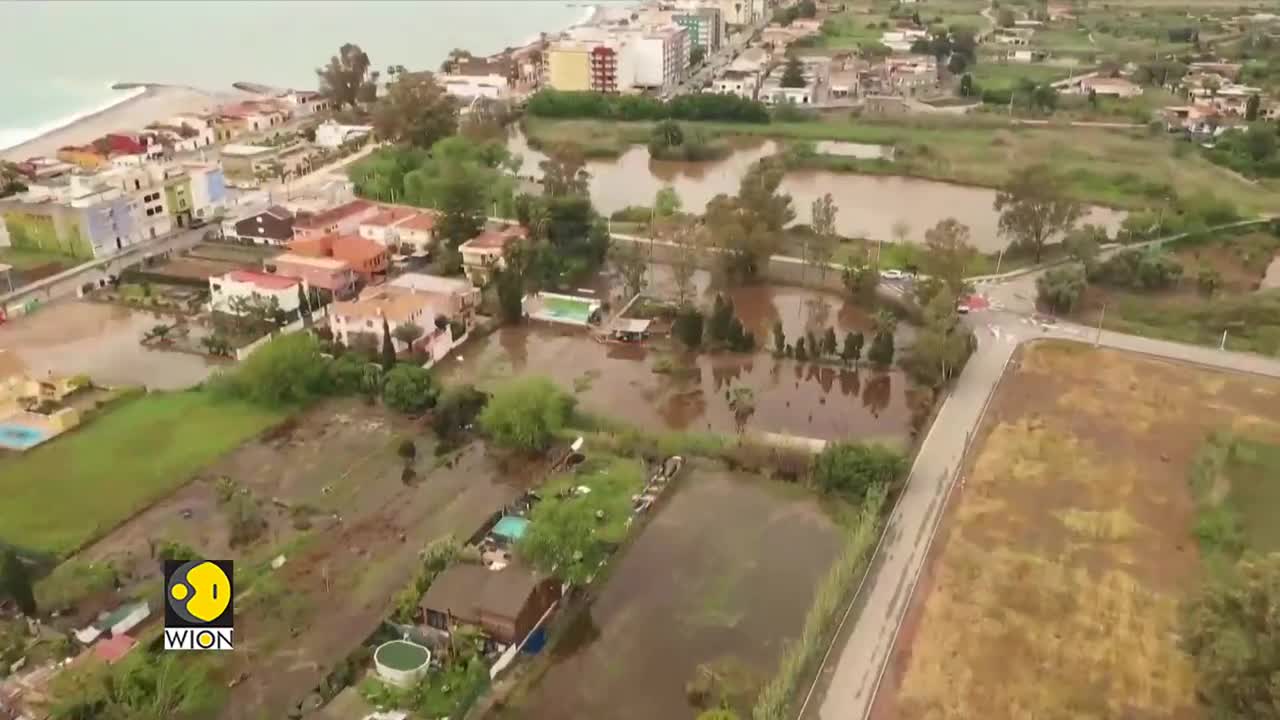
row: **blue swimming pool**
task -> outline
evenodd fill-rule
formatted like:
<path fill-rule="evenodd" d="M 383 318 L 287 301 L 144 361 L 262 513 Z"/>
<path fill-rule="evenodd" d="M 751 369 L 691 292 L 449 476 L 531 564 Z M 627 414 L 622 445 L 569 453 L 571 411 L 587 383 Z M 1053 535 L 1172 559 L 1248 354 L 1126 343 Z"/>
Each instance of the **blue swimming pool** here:
<path fill-rule="evenodd" d="M 47 439 L 47 433 L 39 429 L 24 425 L 0 423 L 0 447 L 16 450 L 25 450 Z"/>

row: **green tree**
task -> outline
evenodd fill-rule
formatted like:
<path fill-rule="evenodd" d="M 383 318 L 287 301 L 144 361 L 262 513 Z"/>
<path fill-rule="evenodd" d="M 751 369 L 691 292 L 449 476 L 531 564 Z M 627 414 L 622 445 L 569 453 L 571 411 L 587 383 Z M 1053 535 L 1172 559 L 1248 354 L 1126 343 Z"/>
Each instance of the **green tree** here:
<path fill-rule="evenodd" d="M 665 185 L 656 192 L 654 203 L 654 212 L 657 217 L 671 217 L 679 213 L 682 207 L 682 202 L 678 193 L 675 188 L 669 185 Z"/>
<path fill-rule="evenodd" d="M 809 353 L 806 348 L 805 337 L 799 337 L 796 342 L 794 351 L 795 359 L 798 361 L 804 362 L 808 360 Z"/>
<path fill-rule="evenodd" d="M 694 279 L 702 253 L 703 237 L 703 230 L 691 222 L 684 221 L 675 223 L 669 238 L 672 245 L 672 253 L 669 259 L 673 285 L 676 293 L 676 303 L 678 307 L 683 307 L 690 303 L 694 296 L 695 290 Z"/>
<path fill-rule="evenodd" d="M 309 298 L 303 287 L 302 283 L 297 284 L 298 304 L 298 313 L 301 318 L 310 319 L 312 310 Z"/>
<path fill-rule="evenodd" d="M 843 284 L 853 297 L 865 301 L 873 299 L 880 280 L 879 275 L 873 266 L 856 266 L 846 265 L 843 271 Z"/>
<path fill-rule="evenodd" d="M 733 305 L 731 300 L 727 299 L 721 294 L 717 294 L 714 301 L 712 312 L 707 322 L 707 333 L 713 342 L 724 342 L 730 339 L 730 331 L 732 323 L 735 318 Z"/>
<path fill-rule="evenodd" d="M 302 404 L 330 391 L 329 376 L 317 339 L 309 333 L 291 333 L 274 338 L 255 351 L 234 369 L 217 375 L 210 383 L 212 391 L 234 396 L 269 407 L 284 407 Z"/>
<path fill-rule="evenodd" d="M 1081 228 L 1074 229 L 1068 233 L 1063 242 L 1070 255 L 1085 268 L 1086 272 L 1093 267 L 1102 244 L 1109 242 L 1109 238 L 1104 227 L 1092 224 L 1087 224 Z"/>
<path fill-rule="evenodd" d="M 704 711 L 697 716 L 696 720 L 740 720 L 740 716 L 732 710 L 727 708 L 712 708 Z"/>
<path fill-rule="evenodd" d="M 782 229 L 795 218 L 791 195 L 778 193 L 785 169 L 777 158 L 769 158 L 756 162 L 742 179 L 737 197 L 718 195 L 707 204 L 705 223 L 716 244 L 722 249 L 728 275 L 738 281 L 749 281 L 757 276 L 762 266 L 778 249 Z"/>
<path fill-rule="evenodd" d="M 970 243 L 970 231 L 968 227 L 952 218 L 948 218 L 941 221 L 925 233 L 925 246 L 924 263 L 925 271 L 931 276 L 940 280 L 946 288 L 949 301 L 953 304 L 966 291 L 964 279 L 969 264 L 976 255 L 976 251 Z"/>
<path fill-rule="evenodd" d="M 1077 267 L 1061 267 L 1048 270 L 1036 280 L 1038 303 L 1053 312 L 1070 313 L 1083 293 L 1087 284 L 1084 270 Z"/>
<path fill-rule="evenodd" d="M 394 338 L 407 346 L 411 346 L 414 342 L 423 336 L 424 332 L 423 328 L 413 323 L 404 323 L 396 327 L 391 333 Z"/>
<path fill-rule="evenodd" d="M 780 355 L 784 353 L 786 345 L 786 340 L 782 322 L 779 320 L 774 322 L 772 333 L 775 354 Z"/>
<path fill-rule="evenodd" d="M 610 259 L 615 271 L 621 276 L 626 293 L 630 297 L 640 294 L 647 284 L 648 260 L 644 251 L 638 243 L 624 241 L 613 244 L 610 251 Z"/>
<path fill-rule="evenodd" d="M 806 236 L 803 259 L 805 263 L 818 269 L 820 278 L 825 280 L 825 275 L 834 252 L 837 238 L 836 233 L 836 217 L 838 210 L 830 193 L 826 193 L 823 197 L 814 200 L 811 206 L 811 222 L 812 234 Z"/>
<path fill-rule="evenodd" d="M 706 47 L 701 45 L 695 45 L 690 52 L 690 67 L 697 67 L 701 65 L 705 59 L 706 55 Z"/>
<path fill-rule="evenodd" d="M 1245 119 L 1248 122 L 1253 122 L 1257 120 L 1260 108 L 1260 104 L 1261 100 L 1259 94 L 1255 93 L 1250 95 L 1246 102 Z"/>
<path fill-rule="evenodd" d="M 450 440 L 474 421 L 487 402 L 488 396 L 469 384 L 449 385 L 441 394 L 433 413 L 433 429 L 442 440 Z"/>
<path fill-rule="evenodd" d="M 7 547 L 0 549 L 0 598 L 6 598 L 12 601 L 24 615 L 35 617 L 37 607 L 29 571 L 13 549 Z"/>
<path fill-rule="evenodd" d="M 867 360 L 880 368 L 886 368 L 892 365 L 895 352 L 894 333 L 881 331 L 876 333 L 873 337 L 870 347 L 867 352 Z"/>
<path fill-rule="evenodd" d="M 900 452 L 877 444 L 842 443 L 829 443 L 816 459 L 812 471 L 814 484 L 823 492 L 844 495 L 855 500 L 860 500 L 876 487 L 889 489 L 906 470 L 906 460 Z"/>
<path fill-rule="evenodd" d="M 382 389 L 383 402 L 389 407 L 400 412 L 409 413 L 419 413 L 434 406 L 439 393 L 439 389 L 430 371 L 419 366 L 408 364 L 401 364 L 394 367 L 386 373 Z"/>
<path fill-rule="evenodd" d="M 673 325 L 673 333 L 687 349 L 696 349 L 701 346 L 704 327 L 704 316 L 698 309 L 691 305 L 687 304 L 678 309 Z"/>
<path fill-rule="evenodd" d="M 175 654 L 159 653 L 140 647 L 115 665 L 91 664 L 60 673 L 54 681 L 50 714 L 53 720 L 197 720 L 215 715 L 224 699 L 225 690 L 221 690 L 210 675 L 208 663 L 184 662 Z"/>
<path fill-rule="evenodd" d="M 375 88 L 370 72 L 370 58 L 358 45 L 348 43 L 341 46 L 337 54 L 333 56 L 325 67 L 316 70 L 321 92 L 334 101 L 336 109 L 341 109 L 344 105 L 355 106 L 357 102 L 367 97 Z"/>
<path fill-rule="evenodd" d="M 527 252 L 520 246 L 509 247 L 505 255 L 504 266 L 494 272 L 493 283 L 496 287 L 500 316 L 504 323 L 511 324 L 519 323 L 524 317 L 523 305 L 526 292 Z"/>
<path fill-rule="evenodd" d="M 585 167 L 585 157 L 580 147 L 572 143 L 560 143 L 548 149 L 546 160 L 541 161 L 540 168 L 543 173 L 543 186 L 545 194 L 554 197 L 569 195 L 587 195 L 591 176 Z"/>
<path fill-rule="evenodd" d="M 530 452 L 540 452 L 546 450 L 557 432 L 565 426 L 573 408 L 573 398 L 562 391 L 548 379 L 543 377 L 524 377 L 507 382 L 495 391 L 479 417 L 480 426 L 493 440 L 503 447 Z"/>
<path fill-rule="evenodd" d="M 24 177 L 15 164 L 7 161 L 0 160 L 0 198 L 6 197 L 27 191 L 28 187 L 24 181 Z"/>
<path fill-rule="evenodd" d="M 973 344 L 972 334 L 959 320 L 954 300 L 939 292 L 925 308 L 923 324 L 903 365 L 919 382 L 930 387 L 939 387 L 961 372 L 972 350 Z"/>
<path fill-rule="evenodd" d="M 803 88 L 806 84 L 803 65 L 797 56 L 792 56 L 787 61 L 784 67 L 780 81 L 781 87 L 788 88 Z"/>
<path fill-rule="evenodd" d="M 966 98 L 975 96 L 974 87 L 974 82 L 971 73 L 965 73 L 960 80 L 958 92 L 960 96 Z"/>
<path fill-rule="evenodd" d="M 862 332 L 851 332 L 846 333 L 841 353 L 841 357 L 846 363 L 858 361 L 861 355 L 864 339 Z"/>
<path fill-rule="evenodd" d="M 1000 8 L 997 13 L 997 26 L 1004 28 L 1009 28 L 1015 26 L 1016 17 L 1012 9 L 1006 8 Z"/>
<path fill-rule="evenodd" d="M 1275 610 L 1280 604 L 1280 553 L 1263 556 L 1250 554 L 1239 560 L 1231 572 L 1222 573 L 1210 581 L 1191 602 L 1183 620 L 1182 641 L 1196 669 L 1199 695 L 1212 711 L 1212 717 L 1231 718 L 1280 718 L 1277 701 L 1280 672 L 1280 615 Z"/>
<path fill-rule="evenodd" d="M 828 327 L 824 334 L 822 342 L 822 353 L 825 355 L 835 355 L 837 352 L 837 338 L 833 328 Z"/>
<path fill-rule="evenodd" d="M 1045 244 L 1054 235 L 1069 232 L 1084 212 L 1080 204 L 1066 196 L 1061 179 L 1045 164 L 1032 164 L 1014 171 L 1002 190 L 997 193 L 993 208 L 1000 213 L 998 224 L 1000 233 L 1017 245 L 1033 251 L 1036 264 L 1040 262 Z"/>
<path fill-rule="evenodd" d="M 388 322 L 384 315 L 382 323 L 382 338 L 380 362 L 384 373 L 389 371 L 396 365 L 396 355 Z"/>

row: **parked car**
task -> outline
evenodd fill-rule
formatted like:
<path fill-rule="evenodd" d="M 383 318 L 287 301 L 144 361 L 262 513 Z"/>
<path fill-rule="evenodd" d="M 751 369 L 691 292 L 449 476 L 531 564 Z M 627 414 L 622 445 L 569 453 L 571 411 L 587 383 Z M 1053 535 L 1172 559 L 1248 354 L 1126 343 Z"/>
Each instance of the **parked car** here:
<path fill-rule="evenodd" d="M 880 278 L 887 280 L 900 280 L 909 276 L 902 271 L 897 269 L 880 270 Z"/>

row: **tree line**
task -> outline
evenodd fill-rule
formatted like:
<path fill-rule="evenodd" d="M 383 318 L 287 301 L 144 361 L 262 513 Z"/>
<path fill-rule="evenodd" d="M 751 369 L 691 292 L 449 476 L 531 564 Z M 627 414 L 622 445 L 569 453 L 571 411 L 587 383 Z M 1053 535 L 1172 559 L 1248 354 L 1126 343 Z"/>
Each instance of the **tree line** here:
<path fill-rule="evenodd" d="M 615 95 L 583 91 L 562 91 L 544 88 L 529 99 L 526 110 L 531 116 L 553 118 L 588 118 L 631 121 L 673 120 L 734 122 L 739 123 L 768 123 L 771 118 L 764 103 L 729 94 L 703 93 L 680 95 L 668 100 L 639 95 Z"/>

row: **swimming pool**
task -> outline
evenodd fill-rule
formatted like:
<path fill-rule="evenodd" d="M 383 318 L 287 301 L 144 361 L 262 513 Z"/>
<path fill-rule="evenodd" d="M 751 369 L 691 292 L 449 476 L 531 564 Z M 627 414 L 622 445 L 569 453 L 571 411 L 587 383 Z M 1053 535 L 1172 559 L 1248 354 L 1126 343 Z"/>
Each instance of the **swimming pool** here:
<path fill-rule="evenodd" d="M 9 423 L 0 423 L 0 448 L 6 448 L 16 450 L 26 450 L 44 441 L 49 436 L 45 431 L 25 425 L 21 425 Z"/>
<path fill-rule="evenodd" d="M 557 322 L 581 325 L 588 325 L 591 317 L 598 309 L 601 303 L 597 300 L 543 292 L 538 295 L 539 304 L 538 309 L 533 315 L 535 318 Z"/>

